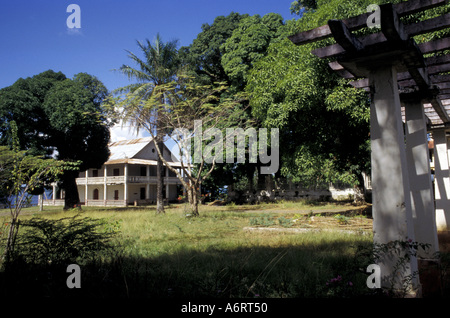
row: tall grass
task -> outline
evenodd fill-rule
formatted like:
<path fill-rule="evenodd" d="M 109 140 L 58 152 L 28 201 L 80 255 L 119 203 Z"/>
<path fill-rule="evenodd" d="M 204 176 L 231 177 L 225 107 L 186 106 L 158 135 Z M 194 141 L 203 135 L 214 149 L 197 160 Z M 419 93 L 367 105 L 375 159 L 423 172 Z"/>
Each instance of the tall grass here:
<path fill-rule="evenodd" d="M 371 245 L 371 237 L 330 232 L 316 233 L 270 233 L 245 231 L 251 218 L 257 215 L 250 212 L 231 211 L 226 207 L 201 206 L 200 217 L 188 218 L 182 206 L 168 208 L 165 215 L 157 215 L 154 209 L 131 208 L 127 209 L 103 209 L 85 208 L 81 215 L 93 218 L 107 219 L 120 229 L 114 252 L 95 259 L 84 265 L 81 290 L 69 290 L 65 286 L 66 273 L 53 274 L 53 279 L 60 279 L 60 285 L 44 280 L 37 288 L 46 295 L 113 297 L 278 297 L 341 297 L 367 294 L 368 290 L 365 284 L 366 274 L 360 272 L 354 257 L 357 246 Z M 29 274 L 25 267 L 20 274 L 23 278 L 12 287 L 19 294 L 25 294 L 30 290 L 27 286 L 34 278 L 24 276 L 37 275 L 35 271 Z M 54 210 L 40 214 L 43 218 L 56 219 L 74 215 L 78 212 L 62 212 Z M 326 283 L 338 276 L 342 276 L 342 286 L 332 286 Z M 34 212 L 22 217 L 31 218 Z"/>

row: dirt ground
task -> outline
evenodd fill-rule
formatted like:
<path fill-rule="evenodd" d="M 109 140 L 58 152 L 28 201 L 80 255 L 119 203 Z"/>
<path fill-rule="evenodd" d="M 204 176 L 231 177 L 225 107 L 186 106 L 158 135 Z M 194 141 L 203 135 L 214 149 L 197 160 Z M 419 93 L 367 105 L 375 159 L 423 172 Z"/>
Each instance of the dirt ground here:
<path fill-rule="evenodd" d="M 367 234 L 372 234 L 373 224 L 370 206 L 356 207 L 327 210 L 310 210 L 309 212 L 301 211 L 283 211 L 265 210 L 261 217 L 256 217 L 250 227 L 247 227 L 246 230 L 301 232 L 312 231 L 334 230 L 346 232 L 359 232 Z"/>

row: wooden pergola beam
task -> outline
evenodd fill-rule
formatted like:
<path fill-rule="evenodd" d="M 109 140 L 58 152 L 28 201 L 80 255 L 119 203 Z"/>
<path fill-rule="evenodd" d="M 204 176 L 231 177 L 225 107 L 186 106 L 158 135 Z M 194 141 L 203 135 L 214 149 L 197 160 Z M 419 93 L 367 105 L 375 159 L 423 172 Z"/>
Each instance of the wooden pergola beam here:
<path fill-rule="evenodd" d="M 450 75 L 434 75 L 430 77 L 433 84 L 445 82 L 450 82 Z"/>
<path fill-rule="evenodd" d="M 438 31 L 449 27 L 450 23 L 450 14 L 446 14 L 441 16 L 416 23 L 410 24 L 404 26 L 405 31 L 408 35 L 413 36 L 424 34 L 431 32 Z"/>
<path fill-rule="evenodd" d="M 420 50 L 423 54 L 432 53 L 448 49 L 450 48 L 450 38 L 444 38 L 420 44 L 418 46 Z M 337 56 L 346 52 L 346 49 L 338 41 L 338 43 L 316 49 L 311 52 L 320 58 L 328 58 Z M 353 39 L 359 42 L 365 47 L 377 45 L 386 41 L 386 34 L 380 32 Z M 404 26 L 403 37 L 412 36 L 429 32 L 433 30 L 431 22 L 430 24 L 427 19 L 426 21 L 418 22 L 414 28 L 421 31 L 411 33 L 407 33 L 408 26 Z M 450 13 L 442 17 L 439 17 L 439 21 L 445 19 L 448 24 L 446 27 L 450 27 Z M 386 31 L 391 38 L 391 42 L 395 42 L 395 37 L 394 33 L 390 35 L 389 31 Z M 438 28 L 442 29 L 443 27 Z"/>
<path fill-rule="evenodd" d="M 345 51 L 350 52 L 354 52 L 362 50 L 364 46 L 357 38 L 353 36 L 346 25 L 340 20 L 329 20 L 328 25 L 335 40 Z"/>
<path fill-rule="evenodd" d="M 430 101 L 430 102 L 436 112 L 440 118 L 444 123 L 446 123 L 450 122 L 450 119 L 448 114 L 440 99 L 439 98 L 435 98 Z"/>
<path fill-rule="evenodd" d="M 393 9 L 397 12 L 398 16 L 400 17 L 441 6 L 446 4 L 448 0 L 409 0 L 411 1 L 398 3 L 393 5 Z M 322 26 L 308 31 L 300 32 L 289 37 L 292 42 L 297 45 L 305 44 L 323 40 L 332 37 L 332 32 L 328 25 Z M 342 20 L 344 24 L 348 27 L 349 31 L 355 31 L 363 28 L 367 26 L 367 20 L 371 13 L 367 13 L 357 16 Z M 416 31 L 423 32 L 418 30 Z"/>
<path fill-rule="evenodd" d="M 408 40 L 409 36 L 407 33 L 405 33 L 404 27 L 400 20 L 400 19 L 392 4 L 388 4 L 380 6 L 381 13 L 380 11 L 381 23 L 381 31 L 385 36 L 388 41 L 396 42 L 398 41 L 402 42 Z"/>
<path fill-rule="evenodd" d="M 445 37 L 447 38 L 443 38 L 428 42 L 423 43 L 418 45 L 420 50 L 424 54 L 433 53 L 448 49 L 450 48 L 450 37 Z"/>
<path fill-rule="evenodd" d="M 428 66 L 432 66 L 444 64 L 450 63 L 450 56 L 448 55 L 442 55 L 444 56 L 440 56 L 430 57 L 425 59 L 425 64 Z"/>
<path fill-rule="evenodd" d="M 428 69 L 428 73 L 431 75 L 437 74 L 445 72 L 449 72 L 450 70 L 450 62 L 449 64 L 445 64 L 439 65 L 430 66 L 426 69 Z"/>

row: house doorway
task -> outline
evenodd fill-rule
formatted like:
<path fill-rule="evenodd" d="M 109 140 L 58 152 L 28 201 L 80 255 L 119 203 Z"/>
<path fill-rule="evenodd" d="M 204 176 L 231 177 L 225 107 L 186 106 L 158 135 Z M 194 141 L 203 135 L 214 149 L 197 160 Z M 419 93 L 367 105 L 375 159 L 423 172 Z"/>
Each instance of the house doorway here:
<path fill-rule="evenodd" d="M 99 200 L 99 191 L 98 189 L 94 189 L 93 194 L 93 200 Z"/>

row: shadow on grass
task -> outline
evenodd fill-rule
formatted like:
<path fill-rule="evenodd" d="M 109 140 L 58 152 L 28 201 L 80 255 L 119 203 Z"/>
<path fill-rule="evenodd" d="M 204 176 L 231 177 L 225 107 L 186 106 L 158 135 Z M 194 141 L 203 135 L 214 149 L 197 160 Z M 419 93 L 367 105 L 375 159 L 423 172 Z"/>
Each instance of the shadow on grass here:
<path fill-rule="evenodd" d="M 153 258 L 139 258 L 116 252 L 107 259 L 98 257 L 81 265 L 81 289 L 68 289 L 66 281 L 70 274 L 66 272 L 67 264 L 39 266 L 35 266 L 18 261 L 0 272 L 0 297 L 40 297 L 135 298 L 157 298 L 161 299 L 182 298 L 321 298 L 366 297 L 375 295 L 366 286 L 367 275 L 365 269 L 370 261 L 345 252 L 349 250 L 347 243 L 337 241 L 316 244 L 309 246 L 290 246 L 277 248 L 263 247 L 224 249 L 210 248 L 204 251 L 179 251 Z"/>

